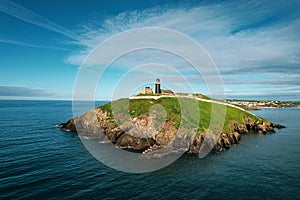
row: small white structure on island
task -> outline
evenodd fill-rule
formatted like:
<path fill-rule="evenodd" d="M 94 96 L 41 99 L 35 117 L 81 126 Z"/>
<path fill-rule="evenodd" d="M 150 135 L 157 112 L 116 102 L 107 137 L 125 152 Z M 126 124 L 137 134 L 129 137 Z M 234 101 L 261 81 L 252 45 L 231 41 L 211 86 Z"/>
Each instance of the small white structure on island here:
<path fill-rule="evenodd" d="M 140 88 L 140 94 L 153 94 L 153 92 L 151 88 L 149 87 L 143 87 L 145 88 Z"/>
<path fill-rule="evenodd" d="M 161 89 L 161 94 L 169 95 L 173 95 L 171 96 L 175 95 L 173 91 L 171 90 L 169 90 Z"/>

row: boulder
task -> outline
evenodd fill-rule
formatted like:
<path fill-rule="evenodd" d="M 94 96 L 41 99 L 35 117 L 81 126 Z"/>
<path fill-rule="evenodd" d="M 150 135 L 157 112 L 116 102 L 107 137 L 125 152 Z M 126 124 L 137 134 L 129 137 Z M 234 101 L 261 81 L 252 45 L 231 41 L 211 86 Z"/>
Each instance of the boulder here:
<path fill-rule="evenodd" d="M 287 127 L 284 126 L 279 124 L 271 123 L 271 127 L 280 129 L 285 128 Z"/>
<path fill-rule="evenodd" d="M 65 123 L 63 123 L 59 124 L 60 129 L 67 131 L 73 132 L 77 132 L 74 120 L 74 118 L 69 120 Z"/>
<path fill-rule="evenodd" d="M 145 150 L 149 148 L 149 147 L 154 145 L 155 143 L 156 142 L 152 139 L 146 138 L 141 138 L 135 137 L 125 133 L 126 134 L 121 135 L 118 139 L 116 144 L 118 147 L 131 148 L 135 149 L 136 150 Z"/>

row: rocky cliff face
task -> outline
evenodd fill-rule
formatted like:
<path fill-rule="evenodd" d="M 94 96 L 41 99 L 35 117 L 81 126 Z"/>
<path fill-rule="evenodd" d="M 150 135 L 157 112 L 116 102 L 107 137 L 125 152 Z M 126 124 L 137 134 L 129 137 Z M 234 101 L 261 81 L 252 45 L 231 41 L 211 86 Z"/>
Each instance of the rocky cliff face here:
<path fill-rule="evenodd" d="M 126 119 L 122 119 L 123 123 L 119 124 L 110 116 L 110 113 L 104 111 L 100 108 L 96 108 L 78 117 L 73 119 L 70 119 L 67 123 L 60 124 L 60 128 L 67 131 L 78 132 L 80 137 L 96 139 L 104 141 L 109 141 L 119 147 L 128 148 L 132 148 L 136 150 L 142 151 L 146 154 L 150 154 L 155 151 L 160 149 L 163 147 L 168 146 L 172 149 L 183 149 L 191 153 L 198 153 L 205 138 L 212 145 L 212 149 L 216 152 L 220 152 L 233 146 L 238 144 L 241 139 L 241 134 L 246 134 L 250 132 L 259 134 L 274 133 L 274 128 L 285 128 L 283 126 L 266 122 L 255 121 L 254 119 L 248 116 L 244 118 L 245 124 L 242 124 L 237 121 L 233 121 L 227 126 L 227 131 L 217 134 L 211 134 L 210 131 L 198 133 L 194 138 L 188 134 L 178 134 L 176 127 L 172 120 L 165 122 L 159 127 L 153 122 L 153 116 L 143 115 Z"/>

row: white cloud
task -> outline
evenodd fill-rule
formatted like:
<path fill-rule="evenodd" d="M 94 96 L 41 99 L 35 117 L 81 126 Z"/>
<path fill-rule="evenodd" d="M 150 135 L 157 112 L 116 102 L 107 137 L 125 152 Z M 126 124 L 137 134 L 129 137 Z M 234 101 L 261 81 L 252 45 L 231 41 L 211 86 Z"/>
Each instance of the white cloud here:
<path fill-rule="evenodd" d="M 272 8 L 268 9 L 260 4 L 249 3 L 245 5 L 229 4 L 225 4 L 197 7 L 186 9 L 180 8 L 167 10 L 158 8 L 145 10 L 141 12 L 137 11 L 122 13 L 111 19 L 107 19 L 100 27 L 91 29 L 82 35 L 82 40 L 78 42 L 86 48 L 71 55 L 67 60 L 71 63 L 79 65 L 82 61 L 95 46 L 107 38 L 114 34 L 134 28 L 150 26 L 154 26 L 173 29 L 188 35 L 204 46 L 220 68 L 233 68 L 243 66 L 252 66 L 262 63 L 263 65 L 270 64 L 287 65 L 293 62 L 299 63 L 298 49 L 300 48 L 300 43 L 298 38 L 296 38 L 300 24 L 298 19 L 284 22 L 264 27 L 256 28 L 251 29 L 249 26 L 255 22 L 259 23 L 259 21 L 264 19 L 274 8 L 279 9 L 274 4 Z M 248 16 L 246 11 L 251 12 L 250 6 L 256 9 L 252 16 L 247 20 Z M 242 29 L 234 35 L 231 31 Z M 127 45 L 126 42 L 117 45 Z M 232 6 L 231 12 L 227 8 Z M 248 27 L 246 30 L 242 30 L 243 27 Z M 159 58 L 163 61 L 163 57 Z"/>
<path fill-rule="evenodd" d="M 262 84 L 267 82 L 275 84 L 280 74 L 275 74 L 271 77 L 263 75 L 270 72 L 270 70 L 263 71 L 270 67 L 279 66 L 286 67 L 291 71 L 284 74 L 287 78 L 300 71 L 292 71 L 291 68 L 300 65 L 300 40 L 298 36 L 300 29 L 300 14 L 298 14 L 299 3 L 287 3 L 282 1 L 268 2 L 249 1 L 242 3 L 233 1 L 229 2 L 210 5 L 196 6 L 189 8 L 174 8 L 170 9 L 162 8 L 154 8 L 141 11 L 125 12 L 106 20 L 98 26 L 85 25 L 85 32 L 80 36 L 81 40 L 74 42 L 85 47 L 66 58 L 68 62 L 79 66 L 94 47 L 106 39 L 115 34 L 135 28 L 150 27 L 158 27 L 174 29 L 187 35 L 199 43 L 206 49 L 221 71 L 228 72 L 232 71 L 239 72 L 244 75 L 247 74 L 249 78 L 255 78 L 256 74 L 260 74 L 260 79 L 250 83 L 249 85 Z M 189 68 L 186 62 L 167 53 L 151 51 L 151 53 L 142 51 L 126 55 L 127 59 L 121 58 L 115 63 L 114 67 L 131 67 L 146 63 L 152 63 L 154 58 L 156 63 L 166 64 L 183 73 L 192 81 L 197 79 L 193 73 L 188 74 Z M 123 46 L 130 46 L 129 41 L 123 41 L 106 50 L 109 57 L 110 52 L 118 49 Z M 258 93 L 264 93 L 264 87 L 267 92 L 272 91 L 272 84 L 267 86 L 262 86 L 258 87 Z M 179 44 L 169 38 L 170 44 L 178 46 L 182 45 L 181 50 L 189 51 L 185 44 Z M 260 70 L 249 75 L 245 70 L 260 67 Z M 227 87 L 228 91 L 235 93 L 240 88 Z M 93 59 L 93 63 L 100 62 L 102 55 Z M 226 81 L 232 78 L 225 75 Z M 255 89 L 250 85 L 249 91 Z M 244 84 L 248 85 L 247 80 Z M 159 73 L 162 73 L 161 68 Z M 282 89 L 287 86 L 282 86 Z"/>

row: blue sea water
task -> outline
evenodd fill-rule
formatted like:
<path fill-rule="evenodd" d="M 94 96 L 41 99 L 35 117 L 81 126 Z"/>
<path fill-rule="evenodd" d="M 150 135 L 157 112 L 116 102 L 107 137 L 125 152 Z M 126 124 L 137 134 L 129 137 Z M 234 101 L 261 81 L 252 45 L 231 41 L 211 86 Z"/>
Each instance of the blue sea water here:
<path fill-rule="evenodd" d="M 212 153 L 203 159 L 199 159 L 196 155 L 186 154 L 169 166 L 154 172 L 142 174 L 133 174 L 116 171 L 104 165 L 91 156 L 76 134 L 59 130 L 56 125 L 67 120 L 72 117 L 71 101 L 0 101 L 0 199 L 203 199 L 300 199 L 300 108 L 265 109 L 253 112 L 274 122 L 286 125 L 286 129 L 278 130 L 276 134 L 260 135 L 245 135 L 239 145 L 219 154 Z"/>

